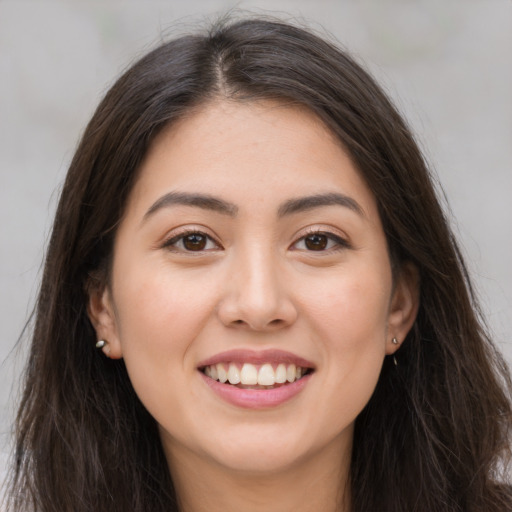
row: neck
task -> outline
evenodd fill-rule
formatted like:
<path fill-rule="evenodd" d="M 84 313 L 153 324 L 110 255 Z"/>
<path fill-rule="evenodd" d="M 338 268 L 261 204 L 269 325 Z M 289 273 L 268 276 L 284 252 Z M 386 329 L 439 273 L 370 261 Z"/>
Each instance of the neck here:
<path fill-rule="evenodd" d="M 181 512 L 222 512 L 233 510 L 242 510 L 246 512 L 261 512 L 271 510 L 292 510 L 296 512 L 349 512 L 350 508 L 349 475 L 350 447 L 345 447 L 340 452 L 339 445 L 334 451 L 330 445 L 324 452 L 297 462 L 285 468 L 271 472 L 242 472 L 226 468 L 193 454 L 187 450 L 174 447 L 168 461 L 177 494 Z"/>

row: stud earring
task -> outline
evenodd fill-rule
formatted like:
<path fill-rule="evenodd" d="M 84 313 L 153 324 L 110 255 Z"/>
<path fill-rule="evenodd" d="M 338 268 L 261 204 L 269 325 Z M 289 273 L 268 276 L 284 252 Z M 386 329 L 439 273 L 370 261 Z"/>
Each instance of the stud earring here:
<path fill-rule="evenodd" d="M 395 337 L 393 337 L 391 341 L 394 345 L 399 345 L 399 342 L 397 338 Z M 398 365 L 398 361 L 397 363 L 396 355 L 393 355 L 393 362 L 396 368 Z"/>
<path fill-rule="evenodd" d="M 95 347 L 102 350 L 104 354 L 107 358 L 110 358 L 110 354 L 111 348 L 106 340 L 100 340 L 96 342 Z"/>

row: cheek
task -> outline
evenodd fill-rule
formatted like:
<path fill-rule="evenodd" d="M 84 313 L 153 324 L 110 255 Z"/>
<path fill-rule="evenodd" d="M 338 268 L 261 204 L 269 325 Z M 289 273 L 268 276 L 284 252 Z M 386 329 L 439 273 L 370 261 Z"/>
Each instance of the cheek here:
<path fill-rule="evenodd" d="M 386 275 L 385 268 L 381 274 L 373 268 L 372 272 L 356 271 L 343 273 L 325 280 L 319 294 L 308 301 L 309 317 L 324 333 L 325 337 L 333 344 L 333 348 L 338 347 L 342 350 L 352 350 L 361 351 L 366 344 L 373 344 L 376 338 L 383 344 L 385 339 L 391 290 L 391 279 L 382 278 Z"/>
<path fill-rule="evenodd" d="M 309 305 L 309 320 L 317 337 L 316 342 L 323 351 L 325 385 L 322 387 L 330 392 L 325 394 L 323 403 L 318 407 L 330 410 L 336 419 L 335 424 L 339 421 L 353 421 L 369 400 L 377 382 L 385 355 L 388 309 L 391 290 L 391 279 L 382 279 L 386 274 L 384 269 L 382 275 L 378 272 L 354 272 L 331 280 L 325 285 L 320 298 Z"/>
<path fill-rule="evenodd" d="M 208 287 L 196 285 L 194 281 L 174 275 L 167 268 L 159 269 L 154 266 L 146 272 L 142 267 L 125 272 L 123 280 L 119 275 L 118 284 L 115 290 L 117 326 L 122 353 L 132 383 L 137 393 L 148 409 L 152 409 L 156 398 L 162 400 L 161 391 L 164 385 L 179 388 L 182 384 L 183 372 L 190 371 L 191 366 L 187 364 L 188 350 L 208 320 L 213 305 L 213 295 Z"/>
<path fill-rule="evenodd" d="M 199 331 L 206 317 L 205 313 L 211 309 L 213 300 L 212 286 L 208 285 L 204 279 L 174 272 L 163 264 L 157 264 L 130 270 L 124 274 L 124 278 L 120 276 L 115 292 L 119 331 L 123 349 L 130 349 L 132 345 L 144 344 L 148 349 L 163 344 L 159 349 L 170 350 L 176 347 L 176 341 L 189 339 L 194 331 Z M 184 335 L 190 331 L 189 337 Z"/>

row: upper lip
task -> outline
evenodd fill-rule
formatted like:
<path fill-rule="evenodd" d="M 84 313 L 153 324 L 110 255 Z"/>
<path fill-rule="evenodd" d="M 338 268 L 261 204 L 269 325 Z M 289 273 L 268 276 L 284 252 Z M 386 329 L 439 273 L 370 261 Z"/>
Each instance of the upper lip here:
<path fill-rule="evenodd" d="M 269 349 L 258 351 L 243 349 L 235 349 L 223 352 L 214 355 L 202 361 L 198 364 L 198 368 L 203 368 L 214 364 L 232 362 L 257 364 L 272 363 L 281 363 L 294 364 L 301 367 L 314 369 L 314 364 L 311 362 L 290 352 L 276 349 Z"/>

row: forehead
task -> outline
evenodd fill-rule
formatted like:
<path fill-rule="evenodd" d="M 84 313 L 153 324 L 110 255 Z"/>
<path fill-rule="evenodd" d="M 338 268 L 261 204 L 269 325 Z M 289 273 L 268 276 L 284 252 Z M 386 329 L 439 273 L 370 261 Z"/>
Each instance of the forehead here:
<path fill-rule="evenodd" d="M 297 196 L 334 192 L 355 195 L 366 213 L 376 214 L 375 203 L 373 196 L 341 143 L 315 114 L 305 108 L 269 101 L 244 103 L 231 101 L 218 101 L 204 106 L 168 127 L 158 135 L 151 146 L 141 167 L 139 177 L 131 196 L 130 203 L 148 203 L 169 192 L 192 192 L 219 195 L 242 206 L 257 203 L 272 208 L 275 203 Z"/>

